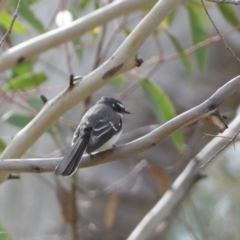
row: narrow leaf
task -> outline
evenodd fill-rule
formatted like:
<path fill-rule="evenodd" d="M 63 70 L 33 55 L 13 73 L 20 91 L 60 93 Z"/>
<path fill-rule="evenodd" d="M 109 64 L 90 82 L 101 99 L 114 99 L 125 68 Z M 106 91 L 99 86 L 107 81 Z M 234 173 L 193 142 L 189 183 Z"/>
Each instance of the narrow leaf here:
<path fill-rule="evenodd" d="M 167 34 L 172 42 L 175 48 L 178 52 L 181 60 L 189 76 L 192 76 L 193 74 L 193 72 L 191 62 L 188 56 L 184 52 L 184 50 L 179 42 L 174 36 L 169 33 L 167 33 Z"/>
<path fill-rule="evenodd" d="M 1 117 L 2 121 L 6 122 L 16 127 L 21 128 L 25 127 L 33 118 L 32 116 L 28 116 L 13 112 L 14 111 L 11 111 L 6 113 Z"/>
<path fill-rule="evenodd" d="M 110 195 L 108 199 L 107 204 L 105 209 L 104 220 L 105 227 L 109 230 L 111 230 L 113 228 L 116 218 L 117 211 L 119 204 L 119 195 L 115 193 L 111 195 Z"/>
<path fill-rule="evenodd" d="M 199 10 L 199 8 L 189 7 L 188 8 L 188 12 L 191 30 L 192 37 L 192 41 L 194 45 L 205 40 L 206 39 L 206 35 L 202 19 L 202 11 Z M 195 55 L 198 63 L 199 69 L 203 73 L 206 67 L 207 53 L 207 48 L 204 46 L 195 51 Z"/>
<path fill-rule="evenodd" d="M 32 63 L 29 59 L 28 61 L 25 61 L 13 68 L 12 73 L 12 78 L 16 78 L 14 77 L 25 74 L 30 72 L 32 68 Z"/>
<path fill-rule="evenodd" d="M 6 230 L 0 221 L 0 240 L 12 240 L 13 239 L 10 235 Z"/>
<path fill-rule="evenodd" d="M 19 10 L 20 15 L 32 26 L 38 31 L 41 33 L 47 32 L 43 25 L 41 21 L 37 18 L 35 14 L 26 3 L 22 2 L 21 6 Z"/>
<path fill-rule="evenodd" d="M 6 113 L 1 117 L 1 120 L 21 129 L 23 128 L 32 121 L 34 117 L 33 116 L 29 116 L 14 112 L 15 111 L 11 111 Z M 49 129 L 48 129 L 46 133 L 53 135 L 59 134 L 60 136 L 65 137 L 66 135 L 65 129 L 59 124 L 57 122 L 56 124 Z"/>
<path fill-rule="evenodd" d="M 13 16 L 12 16 L 8 13 L 4 11 L 0 13 L 0 22 L 3 27 L 7 30 L 8 30 L 11 24 Z M 27 33 L 27 29 L 16 19 L 13 26 L 12 31 L 17 33 L 21 33 L 22 34 Z"/>
<path fill-rule="evenodd" d="M 217 4 L 218 7 L 220 11 L 226 20 L 228 22 L 234 27 L 238 25 L 239 21 L 237 16 L 234 10 L 230 4 Z"/>
<path fill-rule="evenodd" d="M 150 165 L 149 164 L 148 169 L 154 179 L 156 180 L 160 187 L 163 193 L 167 191 L 171 186 L 170 182 L 166 173 L 166 172 L 161 169 L 158 166 Z"/>
<path fill-rule="evenodd" d="M 126 85 L 127 81 L 125 77 L 121 76 L 118 76 L 114 78 L 109 82 L 112 83 L 120 87 L 122 87 Z"/>
<path fill-rule="evenodd" d="M 12 79 L 7 83 L 4 85 L 3 90 L 6 91 L 19 91 L 31 89 L 37 87 L 41 84 L 45 82 L 47 80 L 47 76 L 43 73 L 26 73 L 28 74 L 21 75 Z"/>
<path fill-rule="evenodd" d="M 38 111 L 42 108 L 44 104 L 41 98 L 39 97 L 41 96 L 32 96 L 34 97 L 29 97 L 27 100 L 28 103 L 32 106 Z"/>
<path fill-rule="evenodd" d="M 6 147 L 6 143 L 0 138 L 0 152 L 3 152 Z M 1 239 L 1 238 L 0 237 L 0 239 Z"/>
<path fill-rule="evenodd" d="M 163 25 L 165 29 L 166 28 L 167 28 L 172 25 L 173 22 L 175 18 L 176 14 L 178 8 L 175 8 L 164 20 L 161 25 Z"/>
<path fill-rule="evenodd" d="M 83 9 L 86 7 L 89 2 L 89 0 L 81 0 L 80 3 L 80 8 Z"/>
<path fill-rule="evenodd" d="M 175 110 L 173 105 L 168 97 L 158 85 L 151 81 L 147 79 L 141 79 L 140 82 L 142 88 L 149 102 L 150 106 L 152 110 L 156 116 L 159 122 L 162 122 L 162 120 L 165 122 L 175 117 L 176 115 Z M 183 151 L 184 143 L 183 136 L 181 131 L 178 131 L 173 134 L 172 135 L 172 139 L 176 147 L 179 151 Z"/>
<path fill-rule="evenodd" d="M 99 9 L 99 2 L 100 1 L 96 0 L 94 2 L 94 8 L 95 10 Z"/>
<path fill-rule="evenodd" d="M 132 30 L 131 30 L 128 28 L 124 28 L 124 32 L 126 35 L 127 36 L 131 34 Z"/>

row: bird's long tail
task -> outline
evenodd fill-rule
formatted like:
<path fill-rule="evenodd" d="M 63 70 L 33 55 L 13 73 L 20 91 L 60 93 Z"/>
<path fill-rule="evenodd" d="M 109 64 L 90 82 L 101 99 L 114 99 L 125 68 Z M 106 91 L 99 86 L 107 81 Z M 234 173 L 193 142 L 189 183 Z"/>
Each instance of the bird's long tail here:
<path fill-rule="evenodd" d="M 71 176 L 77 169 L 80 162 L 82 156 L 88 144 L 90 139 L 90 135 L 88 134 L 78 139 L 71 148 L 67 154 L 55 169 L 55 175 Z"/>

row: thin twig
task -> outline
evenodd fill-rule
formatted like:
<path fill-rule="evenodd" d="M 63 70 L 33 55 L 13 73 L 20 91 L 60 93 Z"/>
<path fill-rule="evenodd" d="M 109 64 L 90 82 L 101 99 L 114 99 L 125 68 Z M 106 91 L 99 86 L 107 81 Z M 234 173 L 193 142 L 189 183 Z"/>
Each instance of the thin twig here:
<path fill-rule="evenodd" d="M 215 24 L 207 10 L 203 0 L 201 0 L 201 2 L 206 14 L 211 22 L 216 31 L 221 38 L 224 43 L 226 48 L 230 51 L 235 58 L 240 62 L 240 59 L 236 54 L 230 47 L 227 43 L 223 36 L 218 29 Z"/>
<path fill-rule="evenodd" d="M 223 3 L 230 4 L 239 5 L 240 4 L 240 0 L 206 0 L 210 2 Z"/>
<path fill-rule="evenodd" d="M 211 158 L 203 164 L 200 168 L 202 169 L 204 168 L 215 158 L 224 150 L 225 150 L 228 145 L 233 142 L 234 145 L 234 141 L 240 132 L 240 128 L 236 133 L 218 152 Z M 226 136 L 225 138 L 230 138 Z"/>
<path fill-rule="evenodd" d="M 4 42 L 5 42 L 6 37 L 11 33 L 13 26 L 18 14 L 18 12 L 20 8 L 22 1 L 23 0 L 19 0 L 15 11 L 13 17 L 9 28 L 2 38 L 0 42 L 0 48 L 2 47 Z"/>

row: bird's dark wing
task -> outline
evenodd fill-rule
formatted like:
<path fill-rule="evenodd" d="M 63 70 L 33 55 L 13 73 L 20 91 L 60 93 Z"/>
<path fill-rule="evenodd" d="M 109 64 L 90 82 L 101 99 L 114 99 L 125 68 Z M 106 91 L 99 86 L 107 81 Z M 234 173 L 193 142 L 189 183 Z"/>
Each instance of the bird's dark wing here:
<path fill-rule="evenodd" d="M 93 152 L 99 148 L 116 134 L 121 130 L 121 118 L 118 119 L 118 121 L 113 121 L 117 123 L 114 124 L 106 118 L 107 119 L 101 119 L 92 130 L 90 140 L 88 145 L 86 149 L 87 153 L 89 153 Z"/>

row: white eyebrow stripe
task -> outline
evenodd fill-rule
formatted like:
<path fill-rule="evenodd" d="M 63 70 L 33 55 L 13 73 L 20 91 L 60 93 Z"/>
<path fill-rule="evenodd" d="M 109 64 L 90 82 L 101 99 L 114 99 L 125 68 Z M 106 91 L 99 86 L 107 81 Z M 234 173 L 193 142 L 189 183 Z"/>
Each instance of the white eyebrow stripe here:
<path fill-rule="evenodd" d="M 117 103 L 117 105 L 118 105 L 122 108 L 124 109 L 124 105 L 120 103 Z"/>

